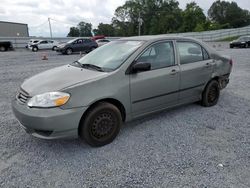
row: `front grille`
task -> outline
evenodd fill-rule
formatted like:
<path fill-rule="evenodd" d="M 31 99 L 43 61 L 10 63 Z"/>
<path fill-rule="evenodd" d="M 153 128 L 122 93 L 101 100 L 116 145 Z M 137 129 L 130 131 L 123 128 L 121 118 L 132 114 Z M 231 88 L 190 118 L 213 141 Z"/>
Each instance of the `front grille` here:
<path fill-rule="evenodd" d="M 17 99 L 21 104 L 25 104 L 28 100 L 30 97 L 28 93 L 22 89 L 21 88 L 17 95 Z"/>

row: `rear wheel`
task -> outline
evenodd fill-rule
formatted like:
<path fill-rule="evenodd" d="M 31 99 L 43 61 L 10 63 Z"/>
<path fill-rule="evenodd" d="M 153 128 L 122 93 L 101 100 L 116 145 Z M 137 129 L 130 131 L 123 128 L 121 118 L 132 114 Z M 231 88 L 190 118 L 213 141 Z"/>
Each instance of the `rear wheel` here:
<path fill-rule="evenodd" d="M 2 52 L 7 50 L 6 49 L 4 46 L 1 46 L 0 48 L 0 52 L 1 50 Z"/>
<path fill-rule="evenodd" d="M 37 52 L 38 51 L 38 47 L 34 46 L 36 47 L 32 47 L 32 51 L 34 52 Z"/>
<path fill-rule="evenodd" d="M 218 81 L 214 80 L 211 80 L 207 85 L 204 90 L 202 94 L 202 98 L 201 102 L 202 106 L 208 107 L 216 105 L 218 101 L 220 94 L 220 89 Z"/>
<path fill-rule="evenodd" d="M 96 49 L 95 47 L 91 47 L 87 52 L 88 53 Z"/>
<path fill-rule="evenodd" d="M 83 121 L 81 121 L 79 129 L 79 133 L 80 137 L 84 139 L 89 145 L 97 147 L 99 146 L 103 146 L 110 143 L 115 139 L 119 132 L 122 124 L 122 119 L 121 114 L 118 108 L 115 106 L 109 103 L 103 102 L 101 102 L 90 109 Z"/>
<path fill-rule="evenodd" d="M 55 45 L 52 49 L 52 51 L 55 51 L 56 50 L 56 46 Z"/>

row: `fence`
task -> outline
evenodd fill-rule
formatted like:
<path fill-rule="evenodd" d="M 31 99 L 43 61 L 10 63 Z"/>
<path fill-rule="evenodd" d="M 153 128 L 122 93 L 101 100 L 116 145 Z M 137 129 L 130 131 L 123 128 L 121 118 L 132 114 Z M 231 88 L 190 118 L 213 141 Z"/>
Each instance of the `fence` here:
<path fill-rule="evenodd" d="M 166 35 L 170 36 L 176 35 L 179 36 L 192 37 L 208 42 L 216 41 L 222 39 L 226 38 L 231 37 L 246 35 L 250 35 L 250 26 L 247 26 L 247 27 L 232 29 L 227 29 L 210 31 L 198 32 L 179 33 L 169 34 Z M 17 48 L 21 48 L 26 46 L 28 41 L 32 38 L 35 38 L 33 37 L 0 37 L 0 41 L 10 41 L 12 42 L 14 47 Z M 60 42 L 66 42 L 74 38 L 75 37 L 54 37 L 53 40 L 56 40 Z M 37 39 L 42 39 L 47 40 L 45 39 L 51 40 L 51 38 L 47 37 L 37 37 Z M 112 40 L 120 38 L 118 37 L 107 37 L 107 38 Z"/>

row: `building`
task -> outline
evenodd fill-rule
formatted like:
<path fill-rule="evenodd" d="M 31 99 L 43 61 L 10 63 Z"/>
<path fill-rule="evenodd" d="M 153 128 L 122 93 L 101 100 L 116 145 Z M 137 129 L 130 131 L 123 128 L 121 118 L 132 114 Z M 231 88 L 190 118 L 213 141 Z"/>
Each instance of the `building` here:
<path fill-rule="evenodd" d="M 29 37 L 28 25 L 27 24 L 19 23 L 10 22 L 0 21 L 0 37 Z"/>

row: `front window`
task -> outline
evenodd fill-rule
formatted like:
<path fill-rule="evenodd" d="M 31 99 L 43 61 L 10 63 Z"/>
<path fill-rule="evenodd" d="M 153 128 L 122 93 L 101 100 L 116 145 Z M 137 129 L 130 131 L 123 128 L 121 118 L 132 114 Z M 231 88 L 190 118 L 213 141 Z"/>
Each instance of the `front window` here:
<path fill-rule="evenodd" d="M 150 63 L 151 65 L 151 70 L 158 69 L 166 67 L 172 66 L 175 64 L 174 51 L 173 43 L 171 42 L 162 42 L 155 44 L 148 48 L 137 60 L 138 63 L 143 62 Z"/>
<path fill-rule="evenodd" d="M 116 69 L 123 64 L 125 60 L 143 44 L 143 42 L 141 41 L 113 41 L 106 45 L 98 48 L 90 53 L 86 55 L 78 61 L 82 64 L 89 64 L 94 65 L 100 67 L 104 70 L 108 70 L 111 71 Z"/>

